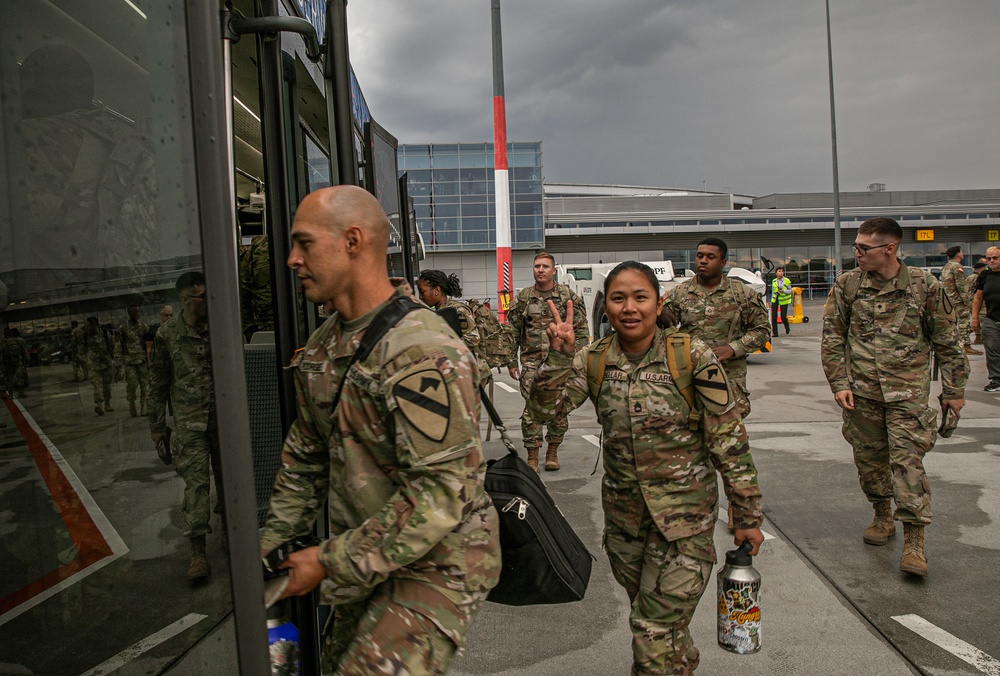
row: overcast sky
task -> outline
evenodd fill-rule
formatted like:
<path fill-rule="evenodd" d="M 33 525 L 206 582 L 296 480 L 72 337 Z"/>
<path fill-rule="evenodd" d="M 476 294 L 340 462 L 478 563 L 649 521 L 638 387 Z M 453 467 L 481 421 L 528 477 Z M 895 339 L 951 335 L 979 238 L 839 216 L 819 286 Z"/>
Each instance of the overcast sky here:
<path fill-rule="evenodd" d="M 815 0 L 501 0 L 508 141 L 542 141 L 545 181 L 626 184 L 731 191 L 756 195 L 832 190 L 829 93 L 824 1 Z M 888 190 L 1000 188 L 1000 2 L 996 0 L 830 0 L 841 191 L 865 190 L 868 183 L 883 182 Z M 490 0 L 353 0 L 348 6 L 351 60 L 374 117 L 403 143 L 493 141 Z"/>

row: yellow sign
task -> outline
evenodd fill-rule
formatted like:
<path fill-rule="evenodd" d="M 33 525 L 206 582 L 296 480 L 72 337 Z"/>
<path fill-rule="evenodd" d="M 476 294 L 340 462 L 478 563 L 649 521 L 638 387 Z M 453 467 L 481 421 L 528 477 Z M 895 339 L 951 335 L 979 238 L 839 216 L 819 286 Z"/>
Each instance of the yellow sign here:
<path fill-rule="evenodd" d="M 930 229 L 917 229 L 915 235 L 915 241 L 934 241 L 934 230 Z"/>
<path fill-rule="evenodd" d="M 987 241 L 994 242 L 1000 241 L 1000 230 L 987 230 Z"/>
<path fill-rule="evenodd" d="M 510 305 L 511 295 L 506 292 L 500 292 L 499 297 L 500 311 L 505 313 L 509 311 Z"/>

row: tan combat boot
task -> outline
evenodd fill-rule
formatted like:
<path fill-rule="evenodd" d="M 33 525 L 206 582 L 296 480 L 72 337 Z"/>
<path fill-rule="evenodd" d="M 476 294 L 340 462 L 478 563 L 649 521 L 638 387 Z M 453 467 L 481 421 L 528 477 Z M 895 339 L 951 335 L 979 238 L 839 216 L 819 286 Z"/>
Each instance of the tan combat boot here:
<path fill-rule="evenodd" d="M 536 473 L 539 472 L 539 450 L 538 446 L 533 448 L 527 448 L 527 463 Z"/>
<path fill-rule="evenodd" d="M 904 543 L 903 552 L 900 563 L 900 570 L 914 575 L 923 576 L 928 576 L 928 564 L 923 552 L 924 536 L 924 526 L 919 524 L 904 523 Z"/>
<path fill-rule="evenodd" d="M 967 344 L 964 349 L 964 353 L 967 355 L 981 355 L 984 353 L 981 351 L 973 348 Z"/>
<path fill-rule="evenodd" d="M 560 465 L 557 456 L 557 450 L 560 444 L 551 442 L 548 444 L 544 467 L 546 471 L 556 471 L 560 469 Z"/>
<path fill-rule="evenodd" d="M 886 545 L 889 537 L 894 537 L 895 533 L 895 526 L 892 515 L 889 501 L 874 503 L 875 514 L 869 527 L 864 530 L 863 539 L 865 543 L 878 546 Z"/>
<path fill-rule="evenodd" d="M 104 405 L 104 410 L 108 412 L 113 412 L 114 408 L 112 407 L 111 402 L 110 400 L 105 400 Z"/>
<path fill-rule="evenodd" d="M 188 579 L 193 582 L 209 577 L 210 569 L 206 553 L 206 543 L 205 536 L 198 536 L 190 540 L 192 553 L 190 564 L 187 574 Z"/>

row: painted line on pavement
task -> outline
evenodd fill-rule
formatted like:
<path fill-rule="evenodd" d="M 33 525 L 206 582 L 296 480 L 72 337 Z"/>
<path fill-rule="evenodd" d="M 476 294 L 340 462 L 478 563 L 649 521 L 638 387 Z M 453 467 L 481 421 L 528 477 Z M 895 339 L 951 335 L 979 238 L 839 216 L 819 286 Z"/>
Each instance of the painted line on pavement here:
<path fill-rule="evenodd" d="M 496 386 L 508 392 L 513 393 L 519 391 L 503 382 L 496 380 L 495 381 Z"/>
<path fill-rule="evenodd" d="M 597 436 L 588 434 L 581 437 L 595 446 L 600 447 L 600 441 Z"/>
<path fill-rule="evenodd" d="M 1000 661 L 915 614 L 906 614 L 891 618 L 925 639 L 971 665 L 979 671 L 990 676 L 1000 676 Z"/>
<path fill-rule="evenodd" d="M 204 615 L 191 613 L 161 630 L 137 642 L 104 662 L 81 675 L 82 676 L 101 676 L 111 673 L 155 647 L 175 636 L 208 617 Z"/>

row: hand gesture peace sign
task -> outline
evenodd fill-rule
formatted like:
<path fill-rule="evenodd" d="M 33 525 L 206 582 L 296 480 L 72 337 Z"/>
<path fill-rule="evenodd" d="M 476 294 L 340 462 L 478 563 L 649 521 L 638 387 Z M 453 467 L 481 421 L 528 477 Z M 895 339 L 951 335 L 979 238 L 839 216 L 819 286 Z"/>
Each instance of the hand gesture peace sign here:
<path fill-rule="evenodd" d="M 569 299 L 566 304 L 566 315 L 565 320 L 561 319 L 558 311 L 553 301 L 548 299 L 547 303 L 554 321 L 550 323 L 546 330 L 550 343 L 550 348 L 568 354 L 573 354 L 575 350 L 575 337 L 573 321 L 573 303 Z"/>

